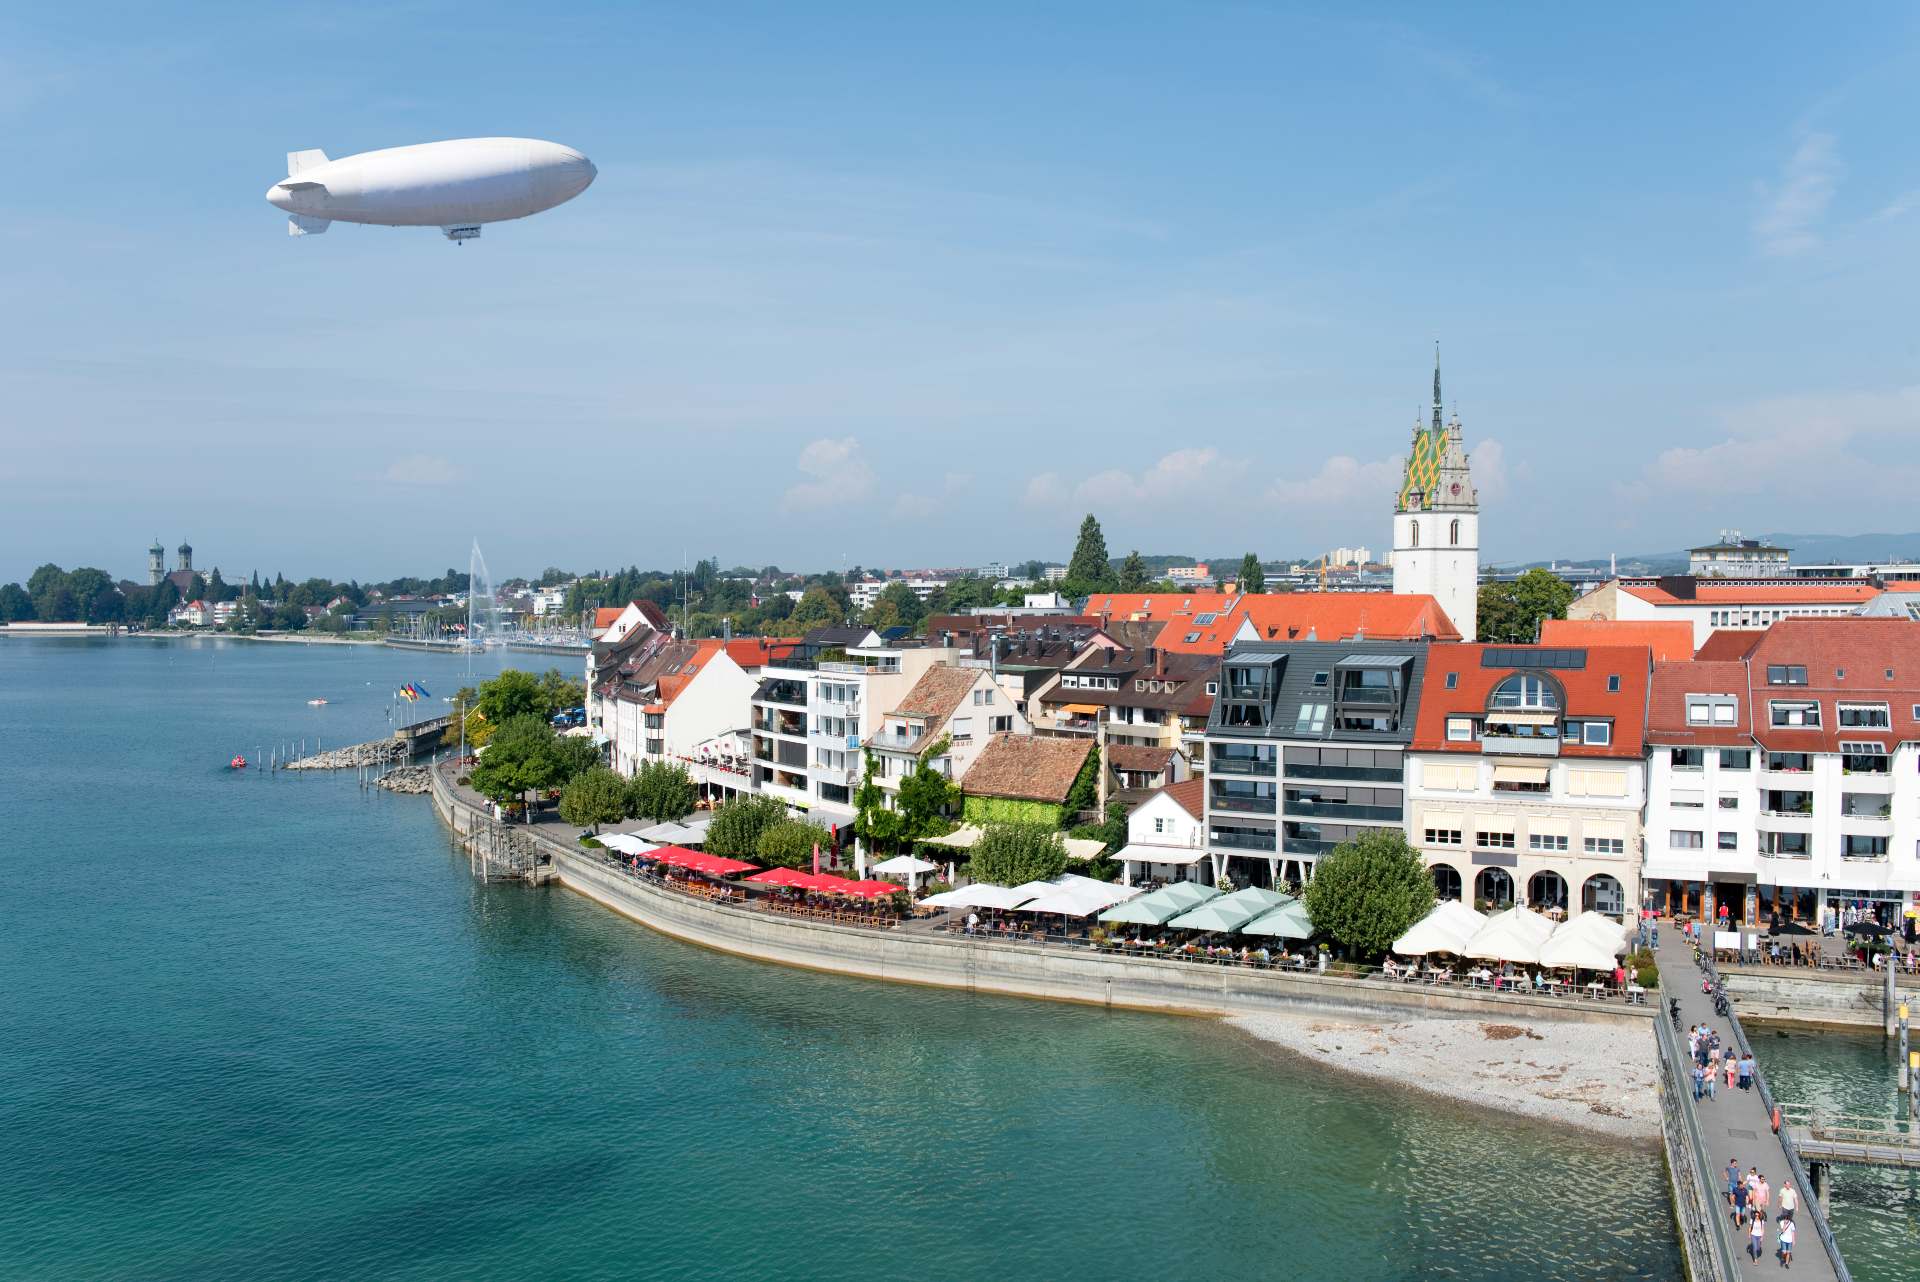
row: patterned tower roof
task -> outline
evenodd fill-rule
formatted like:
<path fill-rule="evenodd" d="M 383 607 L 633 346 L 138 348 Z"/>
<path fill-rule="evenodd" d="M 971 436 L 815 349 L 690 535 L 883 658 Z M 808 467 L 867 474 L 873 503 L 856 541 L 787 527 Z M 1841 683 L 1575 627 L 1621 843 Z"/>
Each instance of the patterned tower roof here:
<path fill-rule="evenodd" d="M 1395 510 L 1399 512 L 1443 510 L 1477 510 L 1477 502 L 1457 415 L 1448 423 L 1443 423 L 1439 353 L 1437 344 L 1430 424 L 1416 419 L 1405 474 Z"/>

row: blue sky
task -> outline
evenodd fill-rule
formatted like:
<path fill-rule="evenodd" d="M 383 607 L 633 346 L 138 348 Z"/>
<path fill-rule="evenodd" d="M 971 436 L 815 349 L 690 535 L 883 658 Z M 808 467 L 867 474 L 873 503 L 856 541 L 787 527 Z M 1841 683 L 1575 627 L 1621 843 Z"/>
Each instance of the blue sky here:
<path fill-rule="evenodd" d="M 1728 527 L 1825 532 L 1914 529 L 1920 408 L 1913 298 L 1920 217 L 1916 10 L 1859 5 L 1841 22 L 1811 6 L 1543 8 L 1374 7 L 1365 17 L 1278 5 L 503 5 L 461 3 L 12 6 L 0 15 L 0 580 L 50 560 L 137 575 L 154 534 L 227 571 L 379 577 L 458 564 L 476 535 L 498 574 L 715 555 L 730 565 L 948 564 L 1067 553 L 1082 513 L 1099 513 L 1113 549 L 1291 555 L 1386 541 L 1396 459 L 1426 393 L 1435 338 L 1482 484 L 1488 558 L 1648 552 Z M 456 249 L 431 230 L 348 227 L 294 241 L 262 195 L 294 148 L 344 153 L 488 133 L 554 139 L 586 152 L 601 176 L 579 200 Z"/>

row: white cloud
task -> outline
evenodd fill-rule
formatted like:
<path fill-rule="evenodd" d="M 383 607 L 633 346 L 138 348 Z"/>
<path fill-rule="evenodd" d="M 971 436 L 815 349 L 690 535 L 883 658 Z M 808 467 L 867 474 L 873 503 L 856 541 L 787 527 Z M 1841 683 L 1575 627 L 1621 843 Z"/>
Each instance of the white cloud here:
<path fill-rule="evenodd" d="M 1920 423 L 1920 385 L 1883 391 L 1796 395 L 1743 404 L 1723 413 L 1720 439 L 1698 446 L 1678 446 L 1665 450 L 1644 467 L 1636 484 L 1623 488 L 1623 496 L 1640 500 L 1668 494 L 1690 497 L 1757 496 L 1803 510 L 1811 503 L 1842 502 L 1852 518 L 1873 519 L 1858 505 L 1873 500 L 1907 503 L 1920 476 L 1920 468 L 1905 461 Z"/>
<path fill-rule="evenodd" d="M 1478 441 L 1471 450 L 1469 459 L 1474 488 L 1481 503 L 1497 502 L 1505 497 L 1509 491 L 1509 473 L 1502 443 L 1493 437 Z M 1523 475 L 1526 469 L 1523 464 L 1514 470 Z"/>
<path fill-rule="evenodd" d="M 1031 509 L 1046 510 L 1057 508 L 1067 500 L 1068 492 L 1059 475 L 1053 472 L 1043 472 L 1029 478 L 1022 500 L 1024 505 Z"/>
<path fill-rule="evenodd" d="M 420 487 L 442 487 L 456 484 L 461 478 L 461 471 L 448 459 L 438 455 L 415 454 L 394 458 L 379 478 L 390 484 Z"/>
<path fill-rule="evenodd" d="M 1072 489 L 1075 507 L 1099 508 L 1186 497 L 1237 472 L 1236 468 L 1221 461 L 1218 451 L 1211 447 L 1192 447 L 1174 451 L 1163 456 L 1150 467 L 1137 475 L 1121 469 L 1109 469 L 1085 478 Z"/>
<path fill-rule="evenodd" d="M 1336 455 L 1326 460 L 1317 474 L 1302 480 L 1276 479 L 1269 488 L 1268 497 L 1276 503 L 1309 507 L 1343 507 L 1355 504 L 1374 504 L 1383 512 L 1389 510 L 1403 475 L 1404 463 L 1398 456 L 1364 463 L 1350 455 Z"/>
<path fill-rule="evenodd" d="M 797 482 L 786 490 L 781 501 L 782 510 L 789 513 L 824 510 L 839 504 L 856 503 L 870 497 L 874 487 L 874 474 L 862 455 L 859 439 L 850 436 L 842 438 L 820 438 L 809 443 L 801 451 L 796 462 L 796 470 L 807 479 Z"/>
<path fill-rule="evenodd" d="M 958 498 L 970 490 L 974 479 L 971 473 L 949 472 L 943 475 L 940 493 L 932 498 L 919 492 L 903 491 L 897 496 L 892 506 L 892 514 L 895 519 L 905 519 L 924 516 L 933 511 L 941 504 Z"/>
<path fill-rule="evenodd" d="M 1754 221 L 1753 233 L 1761 251 L 1775 257 L 1793 256 L 1816 248 L 1821 244 L 1820 227 L 1844 169 L 1835 151 L 1835 137 L 1826 133 L 1804 132 L 1784 168 L 1778 185 L 1761 188 L 1766 201 Z"/>
<path fill-rule="evenodd" d="M 1900 218 L 1920 207 L 1920 189 L 1903 193 L 1871 216 L 1868 222 L 1881 222 Z"/>

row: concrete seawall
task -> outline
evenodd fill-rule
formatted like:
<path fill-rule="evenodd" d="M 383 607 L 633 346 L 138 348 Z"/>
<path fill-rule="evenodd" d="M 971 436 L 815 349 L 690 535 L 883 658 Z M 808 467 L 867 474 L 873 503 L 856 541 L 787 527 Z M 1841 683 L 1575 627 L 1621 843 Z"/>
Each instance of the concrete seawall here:
<path fill-rule="evenodd" d="M 1651 1018 L 1652 1007 L 1495 997 L 1457 991 L 1392 987 L 1380 980 L 1254 970 L 1155 958 L 1126 957 L 1059 945 L 1008 944 L 842 926 L 695 898 L 622 873 L 593 852 L 573 849 L 535 832 L 552 859 L 557 879 L 565 887 L 673 938 L 761 961 L 878 980 L 1151 1011 L 1215 1016 L 1278 1013 L 1373 1018 L 1445 1017 L 1641 1023 Z M 437 810 L 458 835 L 471 833 L 481 816 L 453 796 L 440 771 L 434 770 L 432 793 Z"/>
<path fill-rule="evenodd" d="M 1723 985 L 1743 1021 L 1769 1023 L 1882 1029 L 1885 974 L 1877 971 L 1825 971 L 1783 968 L 1726 967 L 1720 969 Z M 1901 999 L 1920 1005 L 1920 985 L 1912 976 L 1901 976 L 1897 987 Z"/>

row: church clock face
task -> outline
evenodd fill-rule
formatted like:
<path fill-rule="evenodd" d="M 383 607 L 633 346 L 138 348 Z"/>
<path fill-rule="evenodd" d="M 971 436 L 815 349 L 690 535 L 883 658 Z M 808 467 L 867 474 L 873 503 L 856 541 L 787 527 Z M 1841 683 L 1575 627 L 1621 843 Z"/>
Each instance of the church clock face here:
<path fill-rule="evenodd" d="M 1454 496 L 1458 496 L 1461 492 L 1462 487 L 1458 481 L 1451 484 L 1451 492 Z"/>

